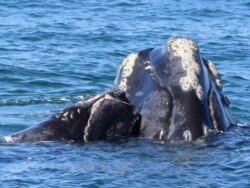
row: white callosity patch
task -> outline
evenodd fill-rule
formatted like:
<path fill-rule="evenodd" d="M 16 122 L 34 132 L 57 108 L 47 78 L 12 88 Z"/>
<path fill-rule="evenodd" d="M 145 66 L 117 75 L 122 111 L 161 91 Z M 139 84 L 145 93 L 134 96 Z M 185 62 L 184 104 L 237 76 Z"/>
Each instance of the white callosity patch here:
<path fill-rule="evenodd" d="M 120 81 L 118 87 L 123 90 L 126 91 L 129 89 L 128 79 L 131 75 L 133 72 L 133 71 L 135 64 L 136 60 L 138 57 L 138 53 L 133 53 L 129 55 L 123 62 L 118 72 L 121 72 L 121 76 Z"/>
<path fill-rule="evenodd" d="M 73 119 L 74 119 L 75 115 L 74 117 L 74 113 L 73 111 L 70 115 L 70 118 Z"/>
<path fill-rule="evenodd" d="M 160 132 L 159 138 L 160 140 L 164 139 L 164 137 L 166 134 L 166 130 L 162 129 Z"/>
<path fill-rule="evenodd" d="M 64 114 L 61 114 L 65 117 L 68 116 L 68 112 L 69 113 L 67 110 Z"/>
<path fill-rule="evenodd" d="M 81 113 L 81 109 L 79 107 L 77 110 L 78 115 L 79 114 Z"/>
<path fill-rule="evenodd" d="M 99 94 L 82 101 L 80 101 L 76 103 L 70 108 L 65 109 L 58 113 L 54 116 L 55 118 L 60 119 L 63 121 L 69 121 L 70 119 L 73 120 L 77 117 L 78 117 L 78 114 L 82 114 L 81 113 L 85 105 L 88 105 L 88 103 L 93 103 L 102 97 L 102 96 L 103 95 Z"/>
<path fill-rule="evenodd" d="M 202 126 L 203 135 L 207 135 L 209 130 L 208 131 L 208 127 L 204 124 Z"/>
<path fill-rule="evenodd" d="M 185 130 L 183 133 L 183 137 L 185 141 L 192 141 L 192 135 L 190 130 Z"/>
<path fill-rule="evenodd" d="M 179 82 L 182 90 L 185 91 L 189 91 L 194 88 L 196 94 L 199 99 L 202 99 L 203 95 L 203 89 L 199 81 L 198 75 L 199 77 L 201 69 L 201 68 L 199 64 L 195 58 L 196 54 L 199 54 L 199 50 L 198 47 L 195 42 L 190 39 L 182 38 L 172 38 L 168 40 L 167 48 L 168 52 L 172 55 L 181 58 L 181 61 L 183 69 L 186 73 L 185 77 L 180 78 Z"/>
<path fill-rule="evenodd" d="M 212 61 L 208 60 L 208 66 L 211 73 L 214 79 L 216 84 L 219 89 L 222 89 L 222 84 L 219 73 Z"/>

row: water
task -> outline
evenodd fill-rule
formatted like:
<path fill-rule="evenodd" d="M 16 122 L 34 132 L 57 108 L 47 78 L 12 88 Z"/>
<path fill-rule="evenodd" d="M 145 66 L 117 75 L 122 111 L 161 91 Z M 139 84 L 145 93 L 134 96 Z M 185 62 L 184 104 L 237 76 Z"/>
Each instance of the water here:
<path fill-rule="evenodd" d="M 203 56 L 213 61 L 221 73 L 224 85 L 224 92 L 230 99 L 233 112 L 242 125 L 225 133 L 207 138 L 194 143 L 164 144 L 141 139 L 134 139 L 116 143 L 98 142 L 82 145 L 73 143 L 51 142 L 15 144 L 0 143 L 0 177 L 1 187 L 140 187 L 250 187 L 250 126 L 250 58 L 249 54 L 250 24 L 250 4 L 248 0 L 234 1 L 230 0 L 212 1 L 186 1 L 182 0 L 170 1 L 151 1 L 147 0 L 135 1 L 130 0 L 106 1 L 82 1 L 74 0 L 63 2 L 58 0 L 12 1 L 0 1 L 0 135 L 5 135 L 26 128 L 46 119 L 59 110 L 64 108 L 90 94 L 103 91 L 111 87 L 120 63 L 129 53 L 146 48 L 162 45 L 169 36 L 183 36 L 195 39 L 198 43 Z"/>

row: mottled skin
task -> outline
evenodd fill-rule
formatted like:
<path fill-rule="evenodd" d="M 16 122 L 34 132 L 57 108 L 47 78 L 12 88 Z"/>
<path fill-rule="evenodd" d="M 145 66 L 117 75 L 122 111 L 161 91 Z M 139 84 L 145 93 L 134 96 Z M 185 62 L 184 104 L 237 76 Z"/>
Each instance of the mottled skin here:
<path fill-rule="evenodd" d="M 230 125 L 234 125 L 235 121 L 230 110 L 227 98 L 222 94 L 222 90 L 218 73 L 214 66 L 211 69 L 211 62 L 201 57 L 197 44 L 190 39 L 182 38 L 172 38 L 167 41 L 165 46 L 153 49 L 147 49 L 131 55 L 124 61 L 119 70 L 115 82 L 115 87 L 125 91 L 130 102 L 138 108 L 142 116 L 141 132 L 141 136 L 151 138 L 167 140 L 194 140 L 206 134 L 209 130 L 220 131 L 226 130 Z"/>
<path fill-rule="evenodd" d="M 165 46 L 156 48 L 143 50 L 132 54 L 125 59 L 118 72 L 114 85 L 116 90 L 111 91 L 89 97 L 78 103 L 60 112 L 53 116 L 48 120 L 28 129 L 12 134 L 3 138 L 5 141 L 12 142 L 38 141 L 53 140 L 71 140 L 85 143 L 94 140 L 110 140 L 135 136 L 164 140 L 182 140 L 191 141 L 205 135 L 210 131 L 218 132 L 223 131 L 236 124 L 229 107 L 229 101 L 222 93 L 222 87 L 219 74 L 212 62 L 200 56 L 198 45 L 190 39 L 184 38 L 170 38 L 167 42 Z"/>
<path fill-rule="evenodd" d="M 126 97 L 124 92 L 118 90 L 114 90 L 101 94 L 91 96 L 79 102 L 72 106 L 67 108 L 56 114 L 49 119 L 37 125 L 19 132 L 4 137 L 3 140 L 10 142 L 25 142 L 57 140 L 69 140 L 86 143 L 92 140 L 110 140 L 135 136 L 139 136 L 140 123 L 141 117 L 137 110 L 129 102 Z"/>

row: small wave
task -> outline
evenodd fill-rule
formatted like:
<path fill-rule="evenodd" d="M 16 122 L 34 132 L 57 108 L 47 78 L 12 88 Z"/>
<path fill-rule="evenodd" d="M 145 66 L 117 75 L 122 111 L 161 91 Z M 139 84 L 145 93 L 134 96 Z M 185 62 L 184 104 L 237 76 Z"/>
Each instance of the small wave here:
<path fill-rule="evenodd" d="M 250 128 L 250 126 L 246 123 L 237 123 L 237 127 L 240 128 Z"/>
<path fill-rule="evenodd" d="M 53 81 L 53 82 L 46 80 L 32 80 L 34 81 L 29 81 L 25 83 L 35 86 L 43 87 L 46 86 L 51 86 L 49 87 L 53 86 L 60 87 L 65 87 L 70 85 L 64 83 L 58 82 Z"/>
<path fill-rule="evenodd" d="M 68 97 L 58 97 L 60 98 L 52 97 L 45 97 L 43 98 L 32 98 L 14 99 L 6 99 L 0 100 L 0 106 L 7 106 L 16 105 L 20 106 L 34 104 L 45 104 L 43 103 L 52 104 L 59 104 L 66 103 L 72 101 L 72 98 Z"/>

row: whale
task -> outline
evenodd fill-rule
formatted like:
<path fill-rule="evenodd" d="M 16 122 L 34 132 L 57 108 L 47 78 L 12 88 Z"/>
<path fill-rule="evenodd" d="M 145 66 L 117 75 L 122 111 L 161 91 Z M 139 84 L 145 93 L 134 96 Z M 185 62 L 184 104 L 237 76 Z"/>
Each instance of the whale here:
<path fill-rule="evenodd" d="M 3 137 L 1 141 L 8 142 L 24 142 L 47 141 L 57 140 L 60 141 L 70 141 L 87 143 L 96 140 L 111 140 L 124 139 L 128 137 L 139 137 L 141 116 L 136 108 L 129 103 L 124 92 L 120 90 L 114 90 L 89 96 L 71 106 L 66 108 L 52 116 L 47 120 L 29 128 L 23 130 Z"/>
<path fill-rule="evenodd" d="M 155 48 L 146 49 L 129 55 L 123 62 L 118 71 L 116 79 L 114 83 L 115 87 L 125 91 L 129 101 L 138 109 L 142 117 L 141 123 L 140 134 L 143 137 L 164 140 L 182 140 L 191 141 L 206 135 L 212 132 L 221 132 L 236 124 L 236 121 L 230 109 L 230 103 L 228 99 L 222 92 L 222 82 L 218 71 L 212 61 L 208 60 L 201 56 L 197 43 L 191 39 L 180 37 L 172 37 L 166 41 L 165 45 Z"/>
<path fill-rule="evenodd" d="M 47 120 L 27 129 L 5 136 L 1 139 L 7 142 L 25 142 L 59 140 L 67 140 L 85 143 L 96 140 L 112 140 L 136 137 L 168 141 L 173 141 L 177 140 L 192 141 L 205 136 L 211 132 L 216 133 L 225 131 L 232 126 L 236 125 L 236 121 L 232 113 L 229 100 L 223 93 L 223 88 L 220 75 L 213 62 L 201 56 L 199 48 L 196 42 L 192 39 L 181 37 L 170 37 L 163 46 L 141 50 L 128 55 L 119 67 L 113 88 L 105 92 L 87 97 L 73 105 L 55 114 Z"/>

